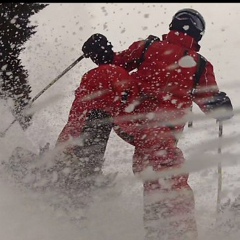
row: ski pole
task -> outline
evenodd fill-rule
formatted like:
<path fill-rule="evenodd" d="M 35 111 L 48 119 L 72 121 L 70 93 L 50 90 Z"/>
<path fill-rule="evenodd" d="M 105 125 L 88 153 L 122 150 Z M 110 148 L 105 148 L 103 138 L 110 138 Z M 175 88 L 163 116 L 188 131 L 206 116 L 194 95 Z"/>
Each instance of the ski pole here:
<path fill-rule="evenodd" d="M 191 119 L 188 123 L 188 126 L 189 128 L 193 126 L 193 121 Z M 193 112 L 193 108 L 191 106 L 190 112 L 192 113 Z"/>
<path fill-rule="evenodd" d="M 218 182 L 217 199 L 217 213 L 219 213 L 220 209 L 221 194 L 222 186 L 222 166 L 220 161 L 218 164 Z M 219 129 L 218 133 L 219 141 L 218 150 L 218 154 L 221 154 L 222 150 L 222 146 L 220 145 L 222 145 L 221 140 L 223 133 L 223 125 L 222 121 L 219 121 Z"/>
<path fill-rule="evenodd" d="M 71 69 L 79 62 L 84 58 L 84 55 L 82 55 L 77 59 L 70 65 L 60 74 L 54 79 L 43 89 L 33 98 L 32 98 L 28 104 L 29 105 L 30 105 L 35 101 L 48 89 L 56 82 L 65 74 Z M 17 120 L 18 119 L 14 119 L 10 124 L 4 131 L 0 133 L 0 137 L 4 137 L 6 133 L 10 128 Z"/>

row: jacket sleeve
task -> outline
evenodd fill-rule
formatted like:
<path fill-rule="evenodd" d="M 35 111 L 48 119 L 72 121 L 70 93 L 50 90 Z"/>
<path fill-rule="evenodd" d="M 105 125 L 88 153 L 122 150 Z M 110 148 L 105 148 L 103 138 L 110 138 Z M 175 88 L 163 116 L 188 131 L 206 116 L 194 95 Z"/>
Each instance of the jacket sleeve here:
<path fill-rule="evenodd" d="M 216 80 L 212 64 L 211 63 L 207 61 L 207 63 L 204 71 L 203 72 L 198 85 L 197 84 L 196 88 L 193 93 L 193 100 L 200 108 L 204 113 L 208 113 L 208 109 L 206 103 L 212 99 L 216 95 L 219 93 L 219 89 Z"/>
<path fill-rule="evenodd" d="M 137 41 L 130 45 L 129 48 L 120 52 L 116 52 L 114 57 L 113 64 L 124 68 L 125 69 L 129 72 L 139 67 L 141 58 L 142 58 L 142 54 L 144 53 L 145 44 L 145 40 L 139 40 L 141 41 Z"/>
<path fill-rule="evenodd" d="M 112 63 L 115 65 L 122 67 L 129 72 L 130 72 L 135 69 L 139 68 L 139 67 L 144 60 L 144 56 L 146 51 L 151 44 L 156 41 L 161 41 L 159 37 L 153 35 L 149 35 L 146 39 L 137 41 L 132 43 L 129 47 L 129 48 L 120 52 L 116 52 Z"/>

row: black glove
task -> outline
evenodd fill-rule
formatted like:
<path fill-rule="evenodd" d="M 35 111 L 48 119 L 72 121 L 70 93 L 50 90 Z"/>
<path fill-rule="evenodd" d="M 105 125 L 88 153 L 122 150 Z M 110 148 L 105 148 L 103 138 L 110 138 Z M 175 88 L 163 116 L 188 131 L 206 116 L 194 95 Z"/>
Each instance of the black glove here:
<path fill-rule="evenodd" d="M 113 50 L 112 49 L 113 47 L 111 43 L 107 39 L 104 35 L 97 33 L 95 34 L 93 34 L 83 45 L 82 50 L 84 54 L 85 57 L 90 57 L 93 62 L 98 65 L 105 64 L 109 64 L 113 62 L 114 54 Z"/>
<path fill-rule="evenodd" d="M 208 113 L 212 115 L 213 117 L 214 118 L 218 120 L 216 121 L 222 121 L 227 120 L 233 117 L 234 115 L 233 111 L 233 107 L 230 99 L 226 94 L 225 92 L 219 92 L 218 94 L 213 97 L 214 98 L 210 100 L 205 103 L 205 107 Z"/>

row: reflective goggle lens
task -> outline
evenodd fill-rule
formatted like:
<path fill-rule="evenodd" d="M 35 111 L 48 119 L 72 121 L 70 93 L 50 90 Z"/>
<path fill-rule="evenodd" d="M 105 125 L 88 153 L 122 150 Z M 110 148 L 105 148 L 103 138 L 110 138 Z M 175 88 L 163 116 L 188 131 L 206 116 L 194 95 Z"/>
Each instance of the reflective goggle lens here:
<path fill-rule="evenodd" d="M 178 14 L 174 17 L 177 18 L 179 20 L 185 20 L 190 19 L 190 20 L 195 26 L 198 30 L 202 32 L 203 31 L 205 30 L 205 27 L 203 22 L 195 15 L 188 12 L 182 12 Z"/>

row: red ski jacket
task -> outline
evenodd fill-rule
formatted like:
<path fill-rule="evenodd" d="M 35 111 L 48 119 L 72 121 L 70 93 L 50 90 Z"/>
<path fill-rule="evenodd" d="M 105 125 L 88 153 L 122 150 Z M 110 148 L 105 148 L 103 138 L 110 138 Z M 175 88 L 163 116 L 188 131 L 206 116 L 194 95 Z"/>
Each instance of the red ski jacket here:
<path fill-rule="evenodd" d="M 135 42 L 127 49 L 121 52 L 116 52 L 113 64 L 109 65 L 103 65 L 91 70 L 83 76 L 81 84 L 75 93 L 75 98 L 69 116 L 68 122 L 59 137 L 58 141 L 66 141 L 70 136 L 75 137 L 80 135 L 86 119 L 87 113 L 93 109 L 104 109 L 110 112 L 116 117 L 115 122 L 124 132 L 131 135 L 134 131 L 138 131 L 137 127 L 142 126 L 146 123 L 157 124 L 167 123 L 167 126 L 178 126 L 180 131 L 184 126 L 186 122 L 176 123 L 176 120 L 181 119 L 190 109 L 194 101 L 201 108 L 203 112 L 207 112 L 204 104 L 208 98 L 214 96 L 219 90 L 215 78 L 212 64 L 208 61 L 201 77 L 195 93 L 192 93 L 195 85 L 195 76 L 198 69 L 198 64 L 200 57 L 199 52 L 200 46 L 195 42 L 193 38 L 180 32 L 170 31 L 168 34 L 163 36 L 163 40 L 153 42 L 145 52 L 145 40 Z M 125 106 L 119 105 L 119 98 L 124 91 L 130 89 L 130 93 L 129 102 L 140 97 L 141 104 L 134 106 L 134 111 L 125 111 Z M 134 119 L 133 122 L 126 121 L 126 119 Z M 120 116 L 123 116 L 123 122 Z M 91 101 L 97 98 L 96 101 Z"/>
<path fill-rule="evenodd" d="M 207 61 L 205 69 L 202 74 L 196 90 L 194 94 L 192 94 L 195 83 L 195 76 L 198 69 L 200 56 L 198 52 L 201 48 L 198 44 L 192 37 L 176 31 L 170 31 L 168 34 L 164 35 L 162 41 L 156 41 L 152 43 L 146 51 L 144 57 L 143 54 L 145 47 L 145 41 L 143 40 L 135 42 L 126 50 L 115 54 L 114 64 L 122 67 L 130 72 L 137 68 L 138 70 L 131 73 L 138 81 L 142 96 L 158 103 L 160 114 L 172 112 L 175 116 L 174 119 L 183 116 L 192 105 L 192 101 L 196 103 L 203 112 L 207 113 L 204 103 L 210 98 L 220 91 L 219 90 L 215 78 L 213 67 L 211 63 Z M 144 61 L 140 64 L 138 60 L 144 58 Z"/>

